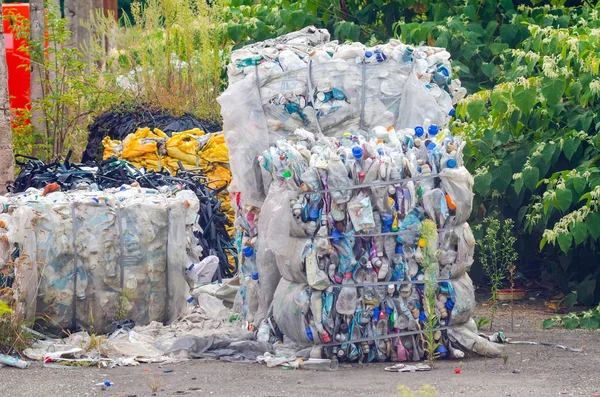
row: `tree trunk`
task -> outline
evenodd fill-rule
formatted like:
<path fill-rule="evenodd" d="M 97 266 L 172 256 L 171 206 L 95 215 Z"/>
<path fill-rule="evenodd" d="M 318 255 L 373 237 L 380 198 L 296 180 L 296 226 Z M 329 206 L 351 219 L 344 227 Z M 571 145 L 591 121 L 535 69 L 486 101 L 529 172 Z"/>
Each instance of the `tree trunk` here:
<path fill-rule="evenodd" d="M 10 119 L 10 113 L 8 89 L 8 72 L 7 68 L 4 35 L 4 28 L 0 29 L 0 193 L 6 192 L 6 187 L 14 181 L 14 161 L 12 149 L 12 135 Z"/>
<path fill-rule="evenodd" d="M 67 47 L 73 48 L 77 46 L 78 41 L 77 32 L 79 24 L 78 13 L 78 0 L 64 0 L 64 17 L 68 20 L 67 27 L 72 34 Z"/>
<path fill-rule="evenodd" d="M 82 25 L 89 24 L 90 20 L 90 14 L 92 10 L 92 0 L 78 0 L 78 9 L 77 13 L 78 19 L 78 25 L 76 26 L 77 32 L 77 47 L 83 52 L 86 59 L 91 64 L 91 56 L 89 56 L 90 53 L 85 50 L 90 48 L 90 41 L 91 35 L 89 29 Z"/>
<path fill-rule="evenodd" d="M 38 108 L 37 104 L 44 96 L 42 80 L 44 79 L 43 73 L 45 73 L 43 65 L 44 61 L 43 54 L 32 54 L 30 75 L 31 93 L 31 123 L 35 141 L 32 154 L 37 157 L 43 152 L 41 147 L 47 138 L 43 111 Z M 44 28 L 45 24 L 44 7 L 44 0 L 30 0 L 30 42 L 38 42 L 44 38 Z"/>

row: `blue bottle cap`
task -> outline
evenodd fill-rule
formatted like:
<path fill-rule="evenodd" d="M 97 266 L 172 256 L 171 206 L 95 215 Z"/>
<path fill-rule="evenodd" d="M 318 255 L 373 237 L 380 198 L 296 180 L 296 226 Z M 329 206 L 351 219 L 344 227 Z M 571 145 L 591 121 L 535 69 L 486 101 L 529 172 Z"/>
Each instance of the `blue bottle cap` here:
<path fill-rule="evenodd" d="M 454 159 L 449 159 L 446 164 L 448 168 L 455 168 L 457 164 L 456 165 L 456 160 Z"/>
<path fill-rule="evenodd" d="M 419 317 L 419 321 L 422 322 L 428 321 L 427 320 L 427 318 L 424 312 L 425 311 L 421 311 Z"/>
<path fill-rule="evenodd" d="M 192 270 L 195 266 L 196 265 L 192 263 L 188 268 L 187 270 Z"/>
<path fill-rule="evenodd" d="M 187 300 L 188 303 L 192 303 L 194 301 L 194 297 L 189 297 Z"/>
<path fill-rule="evenodd" d="M 362 159 L 363 155 L 363 153 L 362 148 L 356 146 L 352 148 L 352 153 L 355 159 L 359 160 Z"/>
<path fill-rule="evenodd" d="M 380 313 L 380 309 L 379 307 L 375 307 L 373 311 L 373 319 L 375 320 L 379 319 Z"/>
<path fill-rule="evenodd" d="M 254 280 L 258 280 L 259 278 L 259 274 L 258 272 L 254 272 L 251 274 L 251 278 Z"/>
<path fill-rule="evenodd" d="M 422 172 L 422 168 L 423 167 L 419 166 L 418 165 L 417 170 L 420 174 Z"/>
<path fill-rule="evenodd" d="M 422 126 L 418 126 L 414 128 L 415 132 L 415 136 L 420 137 L 424 134 L 424 130 Z"/>
<path fill-rule="evenodd" d="M 436 145 L 435 142 L 430 142 L 427 146 L 427 150 L 431 151 L 435 149 Z"/>
<path fill-rule="evenodd" d="M 341 233 L 337 230 L 334 229 L 332 232 L 332 236 L 334 237 L 332 240 L 332 242 L 337 243 L 340 241 Z"/>
<path fill-rule="evenodd" d="M 254 253 L 253 248 L 251 246 L 247 246 L 243 248 L 243 253 L 245 257 L 251 257 Z"/>
<path fill-rule="evenodd" d="M 393 313 L 393 309 L 392 309 L 388 307 L 387 306 L 385 310 L 387 315 L 389 316 Z"/>
<path fill-rule="evenodd" d="M 107 380 L 103 382 L 104 386 L 108 387 L 111 386 L 111 382 Z"/>
<path fill-rule="evenodd" d="M 456 109 L 454 107 L 452 108 L 451 108 L 449 112 L 449 116 L 454 117 L 456 113 Z"/>
<path fill-rule="evenodd" d="M 374 54 L 370 51 L 366 51 L 365 54 L 366 57 L 369 58 Z"/>
<path fill-rule="evenodd" d="M 446 346 L 441 345 L 436 349 L 440 356 L 442 358 L 446 357 L 448 353 L 448 350 L 444 347 Z"/>
<path fill-rule="evenodd" d="M 431 124 L 428 129 L 428 133 L 430 136 L 434 136 L 438 134 L 439 130 L 438 126 L 434 124 Z"/>
<path fill-rule="evenodd" d="M 403 248 L 401 244 L 397 244 L 395 248 L 395 253 L 398 254 L 404 254 Z"/>
<path fill-rule="evenodd" d="M 381 156 L 385 155 L 384 154 L 384 152 L 382 148 L 378 148 L 378 154 Z"/>
<path fill-rule="evenodd" d="M 453 300 L 449 299 L 448 301 L 447 299 L 446 306 L 447 310 L 451 310 L 453 309 L 455 304 Z"/>
<path fill-rule="evenodd" d="M 312 330 L 311 331 L 310 327 L 306 327 L 305 331 L 309 340 L 313 341 L 313 337 Z"/>

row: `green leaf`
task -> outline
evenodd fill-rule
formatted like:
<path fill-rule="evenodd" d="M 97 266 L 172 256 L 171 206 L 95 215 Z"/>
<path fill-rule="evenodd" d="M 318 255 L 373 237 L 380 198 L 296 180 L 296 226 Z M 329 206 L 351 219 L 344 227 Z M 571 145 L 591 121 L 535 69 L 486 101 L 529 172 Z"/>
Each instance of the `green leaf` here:
<path fill-rule="evenodd" d="M 546 329 L 551 327 L 556 324 L 555 323 L 553 318 L 548 318 L 550 319 L 545 319 L 542 324 L 544 329 Z"/>
<path fill-rule="evenodd" d="M 572 194 L 571 190 L 567 189 L 558 189 L 560 190 L 556 190 L 556 198 L 558 205 L 559 208 L 564 212 L 566 212 L 569 208 L 571 204 L 572 200 Z"/>
<path fill-rule="evenodd" d="M 567 330 L 571 330 L 576 329 L 579 325 L 579 318 L 573 313 L 572 313 L 568 315 L 564 317 L 563 317 L 562 321 L 564 325 Z"/>
<path fill-rule="evenodd" d="M 228 24 L 227 28 L 227 32 L 228 36 L 232 41 L 236 43 L 239 42 L 242 36 L 243 32 L 243 26 L 238 24 Z"/>
<path fill-rule="evenodd" d="M 578 245 L 582 243 L 587 237 L 587 229 L 586 225 L 582 222 L 577 222 L 575 223 L 570 225 L 570 230 L 573 236 L 575 241 L 575 245 Z"/>
<path fill-rule="evenodd" d="M 520 85 L 515 87 L 513 94 L 513 99 L 515 103 L 525 116 L 529 115 L 535 104 L 536 100 L 536 87 L 531 85 L 527 88 Z"/>
<path fill-rule="evenodd" d="M 572 235 L 569 233 L 560 233 L 557 239 L 560 247 L 562 251 L 566 254 L 567 254 L 571 246 L 573 239 Z"/>
<path fill-rule="evenodd" d="M 521 177 L 516 179 L 515 180 L 513 185 L 517 194 L 520 194 L 524 182 L 523 177 Z"/>
<path fill-rule="evenodd" d="M 572 179 L 573 185 L 574 188 L 577 193 L 578 194 L 582 194 L 582 193 L 585 189 L 587 185 L 587 182 L 585 178 L 581 177 L 576 177 Z"/>
<path fill-rule="evenodd" d="M 600 320 L 592 315 L 583 314 L 585 315 L 580 319 L 580 325 L 582 329 L 594 330 L 600 328 Z"/>
<path fill-rule="evenodd" d="M 502 193 L 503 193 L 511 182 L 513 173 L 510 164 L 504 161 L 499 167 L 494 170 L 494 174 L 495 178 L 494 181 L 494 185 L 495 189 Z"/>
<path fill-rule="evenodd" d="M 539 171 L 537 167 L 530 167 L 532 168 L 527 168 L 523 170 L 522 174 L 524 185 L 531 190 L 534 191 L 539 180 Z"/>
<path fill-rule="evenodd" d="M 291 13 L 291 21 L 295 27 L 301 28 L 303 25 L 306 18 L 306 11 L 304 10 L 296 10 Z"/>
<path fill-rule="evenodd" d="M 574 309 L 573 308 L 577 302 L 577 293 L 575 292 L 570 292 L 565 298 L 565 303 L 567 310 L 571 311 Z"/>
<path fill-rule="evenodd" d="M 581 282 L 577 288 L 577 300 L 581 303 L 588 306 L 593 304 L 594 300 L 594 293 L 596 285 L 596 278 L 589 278 Z"/>
<path fill-rule="evenodd" d="M 509 48 L 509 45 L 505 43 L 493 43 L 489 45 L 489 49 L 490 49 L 493 55 L 497 55 L 501 53 L 506 49 Z"/>
<path fill-rule="evenodd" d="M 508 110 L 508 106 L 509 100 L 504 93 L 500 92 L 493 91 L 490 95 L 490 99 L 492 107 L 493 110 L 498 113 L 504 113 Z"/>
<path fill-rule="evenodd" d="M 570 160 L 577 150 L 580 144 L 580 140 L 574 137 L 569 137 L 564 141 L 563 148 L 563 153 L 564 151 L 566 157 Z"/>
<path fill-rule="evenodd" d="M 565 75 L 559 75 L 558 77 L 554 78 L 543 77 L 541 89 L 542 93 L 546 99 L 549 106 L 553 106 L 557 104 L 560 100 L 565 90 L 566 80 Z"/>
<path fill-rule="evenodd" d="M 492 176 L 488 171 L 484 174 L 478 175 L 474 177 L 474 190 L 480 195 L 484 197 L 489 193 L 491 186 L 492 180 Z"/>
<path fill-rule="evenodd" d="M 541 250 L 543 249 L 547 242 L 547 238 L 545 237 L 543 237 L 540 242 L 539 249 Z"/>
<path fill-rule="evenodd" d="M 588 215 L 585 222 L 587 227 L 587 229 L 591 236 L 597 241 L 600 236 L 600 213 L 595 212 L 588 214 Z"/>

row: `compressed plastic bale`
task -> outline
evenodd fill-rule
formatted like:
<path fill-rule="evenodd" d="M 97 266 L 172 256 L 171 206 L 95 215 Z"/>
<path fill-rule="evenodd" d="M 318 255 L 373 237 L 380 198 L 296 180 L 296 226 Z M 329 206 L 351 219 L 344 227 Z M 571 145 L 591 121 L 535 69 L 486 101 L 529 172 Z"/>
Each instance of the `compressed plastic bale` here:
<path fill-rule="evenodd" d="M 458 278 L 449 280 L 449 282 L 452 286 L 454 306 L 450 318 L 449 325 L 457 325 L 466 323 L 471 319 L 475 309 L 476 303 L 475 299 L 474 286 L 472 281 L 468 274 L 465 273 Z"/>
<path fill-rule="evenodd" d="M 259 204 L 264 200 L 265 193 L 261 189 L 260 171 L 255 161 L 256 156 L 268 148 L 269 142 L 268 130 L 261 103 L 259 90 L 255 83 L 252 79 L 245 79 L 229 86 L 228 90 L 218 98 L 224 122 L 223 128 L 228 149 L 233 178 L 230 190 L 242 193 L 246 199 Z"/>
<path fill-rule="evenodd" d="M 399 111 L 398 120 L 396 125 L 396 129 L 411 128 L 415 128 L 415 126 L 422 126 L 427 118 L 432 123 L 438 125 L 444 125 L 446 116 L 439 107 L 429 90 L 427 90 L 422 82 L 418 78 L 416 73 L 411 73 L 404 86 Z"/>
<path fill-rule="evenodd" d="M 36 226 L 27 226 L 7 234 L 10 243 L 18 245 L 22 260 L 40 257 L 34 268 L 16 260 L 18 279 L 28 283 L 16 283 L 15 290 L 17 294 L 32 294 L 37 297 L 37 304 L 28 303 L 29 315 L 42 314 L 48 318 L 47 327 L 58 331 L 81 326 L 101 333 L 110 331 L 111 322 L 119 317 L 132 318 L 140 325 L 154 320 L 171 321 L 179 316 L 187 305 L 188 286 L 183 276 L 184 265 L 187 261 L 187 239 L 199 207 L 198 199 L 192 191 L 182 191 L 174 198 L 167 199 L 156 194 L 146 194 L 131 188 L 119 190 L 115 193 L 75 191 L 67 194 L 58 192 L 45 196 L 34 190 L 26 194 L 17 196 L 11 204 L 16 206 L 11 219 L 20 219 Z M 20 277 L 29 271 L 29 279 Z M 171 245 L 169 259 L 166 253 Z M 168 223 L 174 226 L 168 231 Z M 167 286 L 170 302 L 167 301 Z"/>
<path fill-rule="evenodd" d="M 298 284 L 292 283 L 282 278 L 273 297 L 273 316 L 279 328 L 286 338 L 294 342 L 300 344 L 310 344 L 311 342 L 306 333 L 306 329 L 307 325 L 305 315 L 309 311 L 310 303 L 309 287 L 305 284 Z"/>
<path fill-rule="evenodd" d="M 29 208 L 20 207 L 14 212 L 12 226 L 8 234 L 8 238 L 10 243 L 16 240 L 22 242 L 20 253 L 19 257 L 15 261 L 15 284 L 13 288 L 16 290 L 15 298 L 19 305 L 16 309 L 25 314 L 28 320 L 32 320 L 35 316 L 36 310 L 36 303 L 38 271 L 38 262 L 36 249 L 37 241 L 34 227 L 35 211 Z"/>
<path fill-rule="evenodd" d="M 468 223 L 465 223 L 452 230 L 446 232 L 442 232 L 440 238 L 440 252 L 439 261 L 442 268 L 440 273 L 443 278 L 458 278 L 469 271 L 474 261 L 475 239 Z"/>
<path fill-rule="evenodd" d="M 472 176 L 465 167 L 460 167 L 456 168 L 444 168 L 439 174 L 443 190 L 449 195 L 452 200 L 456 205 L 455 215 L 450 216 L 445 225 L 453 226 L 462 224 L 468 221 L 471 215 L 474 195 L 473 190 L 474 180 Z"/>

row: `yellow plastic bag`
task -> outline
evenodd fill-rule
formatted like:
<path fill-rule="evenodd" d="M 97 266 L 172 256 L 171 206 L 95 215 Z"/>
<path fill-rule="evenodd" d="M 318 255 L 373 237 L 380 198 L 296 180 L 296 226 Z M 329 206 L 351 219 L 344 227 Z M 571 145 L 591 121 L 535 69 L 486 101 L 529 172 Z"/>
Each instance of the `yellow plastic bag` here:
<path fill-rule="evenodd" d="M 113 156 L 116 156 L 121 159 L 122 151 L 121 141 L 117 140 L 113 140 L 107 135 L 102 142 L 104 148 L 103 161 Z"/>
<path fill-rule="evenodd" d="M 143 156 L 149 153 L 157 153 L 157 141 L 144 141 L 144 139 L 168 139 L 167 135 L 159 129 L 155 129 L 152 131 L 148 128 L 140 128 L 135 133 L 127 135 L 122 143 L 123 147 L 122 158 L 127 159 Z"/>
<path fill-rule="evenodd" d="M 229 163 L 229 155 L 227 146 L 226 146 L 223 133 L 216 133 L 212 134 L 208 142 L 202 149 L 200 153 L 200 157 L 204 160 L 208 162 L 217 163 Z"/>
<path fill-rule="evenodd" d="M 198 158 L 197 156 L 199 145 L 197 137 L 203 136 L 204 132 L 198 129 L 191 130 L 172 134 L 171 138 L 167 141 L 166 146 L 167 152 L 170 157 L 192 164 L 196 164 Z"/>

